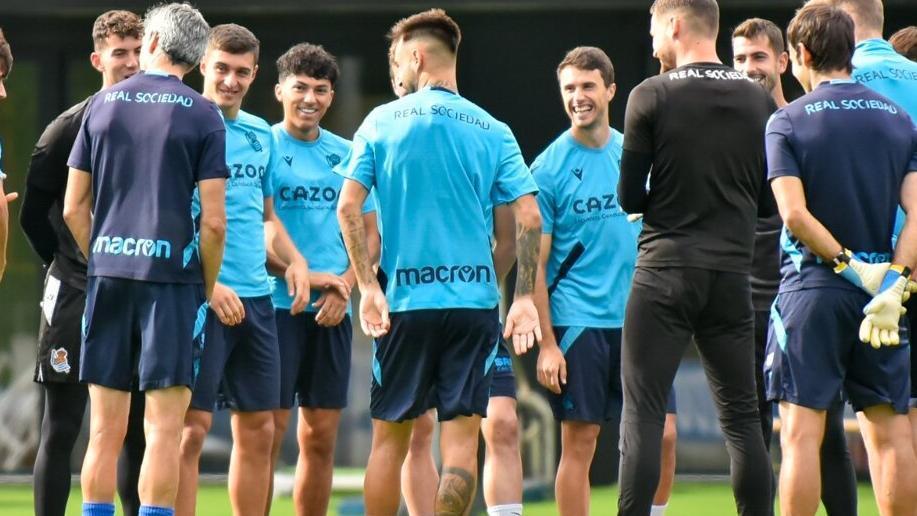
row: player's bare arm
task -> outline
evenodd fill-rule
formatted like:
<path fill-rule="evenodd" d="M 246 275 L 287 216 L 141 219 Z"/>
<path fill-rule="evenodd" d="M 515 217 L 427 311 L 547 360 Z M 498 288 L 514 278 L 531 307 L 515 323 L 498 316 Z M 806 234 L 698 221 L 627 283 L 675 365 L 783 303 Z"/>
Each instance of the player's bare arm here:
<path fill-rule="evenodd" d="M 351 265 L 354 270 L 361 294 L 360 311 L 361 326 L 365 334 L 378 338 L 388 332 L 389 326 L 388 304 L 375 275 L 363 217 L 361 212 L 368 193 L 364 186 L 353 180 L 346 180 L 342 188 L 337 209 L 339 222 Z"/>
<path fill-rule="evenodd" d="M 507 314 L 504 334 L 505 338 L 513 337 L 513 344 L 517 354 L 521 354 L 523 349 L 531 349 L 535 342 L 541 340 L 542 334 L 538 319 L 538 312 L 532 298 L 537 270 L 541 235 L 541 217 L 534 195 L 528 194 L 522 196 L 512 203 L 516 226 L 516 239 L 517 273 L 514 301 Z"/>
<path fill-rule="evenodd" d="M 69 172 L 63 213 L 65 221 L 81 251 L 84 256 L 88 258 L 89 254 L 89 242 L 92 218 L 91 213 L 92 196 L 91 191 L 91 175 L 86 171 L 71 168 Z"/>
<path fill-rule="evenodd" d="M 201 204 L 200 253 L 206 299 L 211 299 L 222 262 L 226 230 L 225 197 L 225 179 L 219 178 L 217 179 L 206 179 L 198 183 Z M 68 195 L 70 186 L 68 181 Z M 88 247 L 88 233 L 86 241 Z"/>
<path fill-rule="evenodd" d="M 264 198 L 264 221 L 272 221 L 272 239 L 270 247 L 279 259 L 288 265 L 282 270 L 287 286 L 288 294 L 294 298 L 290 311 L 294 315 L 303 311 L 309 299 L 310 281 L 308 262 L 296 248 L 284 226 L 277 216 L 274 207 L 273 198 Z"/>
<path fill-rule="evenodd" d="M 534 299 L 538 310 L 542 335 L 542 339 L 539 344 L 539 352 L 536 367 L 537 378 L 540 384 L 558 395 L 561 391 L 561 386 L 566 384 L 567 376 L 566 360 L 558 345 L 553 329 L 553 324 L 550 312 L 550 306 L 546 280 L 546 270 L 552 244 L 552 235 L 544 233 L 541 237 L 541 248 L 535 286 Z"/>
<path fill-rule="evenodd" d="M 494 236 L 493 256 L 495 272 L 499 282 L 502 282 L 513 266 L 516 260 L 515 233 L 515 221 L 511 207 L 506 205 L 494 206 L 493 212 Z"/>
<path fill-rule="evenodd" d="M 802 182 L 799 178 L 786 176 L 775 178 L 771 183 L 780 214 L 786 226 L 794 236 L 800 240 L 816 254 L 829 263 L 844 250 L 842 246 L 834 237 L 826 227 L 811 214 L 807 208 Z"/>

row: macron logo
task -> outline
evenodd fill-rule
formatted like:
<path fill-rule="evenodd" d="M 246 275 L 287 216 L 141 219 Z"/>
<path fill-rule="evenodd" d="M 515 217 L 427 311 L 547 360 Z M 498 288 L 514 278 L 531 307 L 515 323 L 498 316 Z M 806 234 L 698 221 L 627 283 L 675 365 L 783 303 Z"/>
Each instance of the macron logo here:
<path fill-rule="evenodd" d="M 582 180 L 583 170 L 582 168 L 574 168 L 571 170 L 573 174 L 577 179 Z"/>
<path fill-rule="evenodd" d="M 493 281 L 491 267 L 484 265 L 441 265 L 437 266 L 427 266 L 420 268 L 400 268 L 396 270 L 396 284 L 400 286 L 408 286 L 420 284 L 444 283 L 489 283 Z"/>
<path fill-rule="evenodd" d="M 133 256 L 138 256 L 169 259 L 171 256 L 171 242 L 164 240 L 154 240 L 141 238 L 137 239 L 130 237 L 123 237 L 117 236 L 111 237 L 102 235 L 96 238 L 91 251 L 95 254 L 103 254 Z"/>
<path fill-rule="evenodd" d="M 292 166 L 292 156 L 283 156 L 283 160 L 287 163 L 288 166 Z"/>

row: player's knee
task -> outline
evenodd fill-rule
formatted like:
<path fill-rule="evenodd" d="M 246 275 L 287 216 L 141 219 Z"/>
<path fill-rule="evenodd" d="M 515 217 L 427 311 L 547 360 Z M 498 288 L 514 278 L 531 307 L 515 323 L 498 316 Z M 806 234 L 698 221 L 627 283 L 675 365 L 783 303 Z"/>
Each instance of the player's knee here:
<path fill-rule="evenodd" d="M 239 421 L 235 426 L 236 435 L 234 437 L 239 446 L 254 452 L 266 454 L 270 452 L 274 440 L 275 432 L 275 421 L 271 414 L 247 414 L 243 416 L 234 416 L 239 417 Z"/>
<path fill-rule="evenodd" d="M 412 454 L 425 453 L 432 449 L 433 437 L 433 432 L 431 428 L 429 431 L 421 430 L 415 428 L 413 434 L 412 432 L 409 449 Z"/>
<path fill-rule="evenodd" d="M 500 450 L 514 450 L 518 449 L 519 432 L 518 419 L 515 412 L 511 411 L 500 411 L 489 415 L 486 423 L 483 427 L 487 447 L 496 452 Z"/>
<path fill-rule="evenodd" d="M 592 457 L 595 450 L 599 429 L 599 425 L 588 425 L 577 424 L 570 425 L 564 430 L 562 438 L 562 452 L 567 455 L 572 455 L 578 457 Z"/>
<path fill-rule="evenodd" d="M 333 455 L 337 431 L 337 420 L 313 418 L 312 424 L 299 426 L 298 435 L 297 435 L 301 451 L 311 457 L 326 457 L 330 459 Z"/>
<path fill-rule="evenodd" d="M 199 425 L 186 425 L 182 431 L 181 448 L 181 452 L 183 456 L 187 456 L 196 457 L 200 455 L 207 432 L 205 428 Z"/>

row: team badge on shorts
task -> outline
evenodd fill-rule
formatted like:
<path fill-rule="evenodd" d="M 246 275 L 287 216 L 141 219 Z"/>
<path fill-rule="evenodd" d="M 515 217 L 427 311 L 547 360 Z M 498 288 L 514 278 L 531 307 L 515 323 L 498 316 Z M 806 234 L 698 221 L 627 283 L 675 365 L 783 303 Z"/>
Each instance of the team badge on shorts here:
<path fill-rule="evenodd" d="M 53 370 L 58 373 L 69 374 L 71 368 L 68 359 L 68 351 L 62 347 L 60 348 L 52 348 L 50 355 L 50 364 Z"/>

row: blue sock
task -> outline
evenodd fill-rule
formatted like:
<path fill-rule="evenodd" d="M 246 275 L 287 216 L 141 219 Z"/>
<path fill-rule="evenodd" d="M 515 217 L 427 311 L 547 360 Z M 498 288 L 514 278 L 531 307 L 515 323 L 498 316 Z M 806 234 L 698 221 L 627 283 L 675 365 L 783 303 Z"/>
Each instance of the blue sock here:
<path fill-rule="evenodd" d="M 115 507 L 114 503 L 100 503 L 84 502 L 82 505 L 82 516 L 114 516 L 115 512 Z"/>
<path fill-rule="evenodd" d="M 138 516 L 174 516 L 174 508 L 169 508 L 146 505 L 141 505 L 139 511 Z"/>

